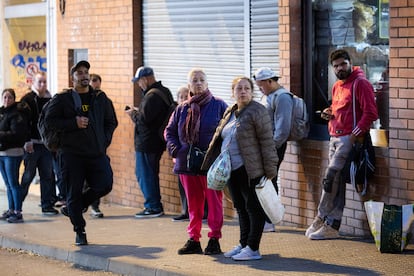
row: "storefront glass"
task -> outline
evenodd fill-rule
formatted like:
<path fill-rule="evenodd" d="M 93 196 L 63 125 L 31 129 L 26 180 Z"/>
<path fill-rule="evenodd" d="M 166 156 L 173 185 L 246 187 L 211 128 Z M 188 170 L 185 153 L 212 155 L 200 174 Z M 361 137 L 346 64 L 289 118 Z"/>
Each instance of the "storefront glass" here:
<path fill-rule="evenodd" d="M 317 126 L 327 124 L 324 120 L 320 119 L 318 111 L 322 110 L 329 105 L 331 94 L 331 88 L 336 79 L 329 65 L 329 54 L 333 49 L 344 48 L 349 51 L 353 59 L 353 64 L 361 67 L 372 84 L 374 88 L 379 117 L 372 127 L 374 135 L 386 136 L 389 125 L 389 104 L 388 71 L 389 49 L 389 5 L 388 0 L 368 0 L 364 1 L 342 0 L 314 0 L 312 4 L 313 30 L 312 44 L 313 60 L 312 80 L 313 86 L 312 100 L 313 124 Z M 377 146 L 387 146 L 386 137 L 385 141 L 381 141 Z M 313 135 L 319 136 L 314 130 Z"/>

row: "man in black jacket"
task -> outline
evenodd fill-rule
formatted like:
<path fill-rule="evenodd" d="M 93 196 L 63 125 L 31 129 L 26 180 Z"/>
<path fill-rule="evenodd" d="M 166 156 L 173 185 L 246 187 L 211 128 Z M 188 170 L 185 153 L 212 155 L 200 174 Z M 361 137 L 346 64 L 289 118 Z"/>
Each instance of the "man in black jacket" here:
<path fill-rule="evenodd" d="M 112 190 L 113 178 L 113 172 L 106 151 L 111 142 L 113 133 L 118 124 L 115 112 L 112 103 L 103 91 L 93 89 L 89 84 L 89 72 L 90 64 L 86 61 L 80 61 L 70 69 L 73 84 L 73 88 L 56 95 L 51 101 L 45 115 L 45 123 L 50 127 L 62 132 L 58 153 L 62 163 L 62 176 L 67 186 L 67 206 L 61 209 L 62 213 L 69 216 L 76 233 L 75 245 L 86 245 L 87 241 L 85 229 L 86 224 L 82 212 L 95 200 L 107 194 Z M 83 192 L 84 181 L 88 183 L 89 189 Z"/>
<path fill-rule="evenodd" d="M 136 176 L 145 199 L 144 204 L 144 210 L 135 215 L 136 218 L 146 218 L 157 217 L 163 215 L 163 207 L 161 201 L 159 178 L 159 165 L 162 154 L 166 147 L 165 142 L 159 134 L 163 123 L 168 113 L 169 107 L 164 98 L 169 100 L 170 104 L 174 101 L 170 90 L 162 85 L 160 81 L 156 81 L 154 74 L 153 69 L 149 67 L 139 67 L 132 81 L 138 83 L 143 92 L 143 98 L 138 108 L 130 109 L 126 111 L 130 116 L 135 125 L 134 141 L 136 154 Z"/>
<path fill-rule="evenodd" d="M 39 115 L 44 105 L 51 99 L 51 95 L 47 88 L 47 80 L 45 72 L 39 72 L 34 75 L 31 91 L 24 95 L 21 100 L 29 106 L 31 111 L 30 118 L 30 126 L 31 128 L 29 140 L 24 145 L 25 152 L 24 159 L 24 170 L 21 181 L 22 193 L 22 200 L 23 202 L 28 193 L 30 185 L 36 173 L 36 169 L 38 169 L 40 179 L 41 197 L 41 206 L 43 215 L 55 215 L 59 212 L 53 206 L 56 199 L 56 192 L 55 183 L 53 180 L 52 154 L 44 145 L 41 139 L 37 126 Z"/>

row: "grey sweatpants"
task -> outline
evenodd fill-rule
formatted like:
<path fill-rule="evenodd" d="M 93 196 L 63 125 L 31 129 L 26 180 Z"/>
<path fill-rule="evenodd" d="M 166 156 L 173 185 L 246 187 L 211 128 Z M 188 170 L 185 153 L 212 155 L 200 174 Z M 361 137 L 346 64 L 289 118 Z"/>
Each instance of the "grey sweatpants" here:
<path fill-rule="evenodd" d="M 336 171 L 331 193 L 326 193 L 322 188 L 322 193 L 318 209 L 318 216 L 325 220 L 329 225 L 333 225 L 334 220 L 340 223 L 342 217 L 345 204 L 345 193 L 346 185 L 341 176 L 341 171 L 344 167 L 352 147 L 350 140 L 350 134 L 345 136 L 335 137 L 330 137 L 329 150 L 329 164 L 326 173 L 329 169 Z"/>

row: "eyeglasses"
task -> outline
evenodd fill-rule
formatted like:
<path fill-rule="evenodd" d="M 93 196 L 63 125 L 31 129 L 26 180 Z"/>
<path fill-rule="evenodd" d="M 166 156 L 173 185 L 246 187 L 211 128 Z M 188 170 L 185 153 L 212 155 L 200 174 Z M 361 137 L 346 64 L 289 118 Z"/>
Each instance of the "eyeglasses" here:
<path fill-rule="evenodd" d="M 93 77 L 92 82 L 96 82 L 100 79 L 97 78 L 94 78 Z"/>

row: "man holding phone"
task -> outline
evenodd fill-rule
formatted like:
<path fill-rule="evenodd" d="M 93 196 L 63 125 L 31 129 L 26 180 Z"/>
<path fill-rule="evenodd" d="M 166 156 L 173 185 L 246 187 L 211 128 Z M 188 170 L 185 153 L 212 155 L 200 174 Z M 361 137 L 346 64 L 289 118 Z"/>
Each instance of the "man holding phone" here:
<path fill-rule="evenodd" d="M 169 107 L 159 93 L 163 93 L 165 97 L 173 101 L 172 95 L 169 89 L 163 86 L 160 81 L 156 81 L 152 68 L 143 66 L 138 68 L 132 82 L 137 82 L 142 91 L 143 95 L 139 108 L 126 106 L 125 111 L 131 118 L 135 125 L 134 140 L 136 155 L 136 176 L 145 200 L 143 210 L 135 215 L 136 218 L 150 218 L 160 216 L 164 214 L 161 199 L 159 180 L 159 165 L 161 157 L 166 147 L 165 141 L 160 137 L 159 132 L 164 120 L 168 113 Z"/>

